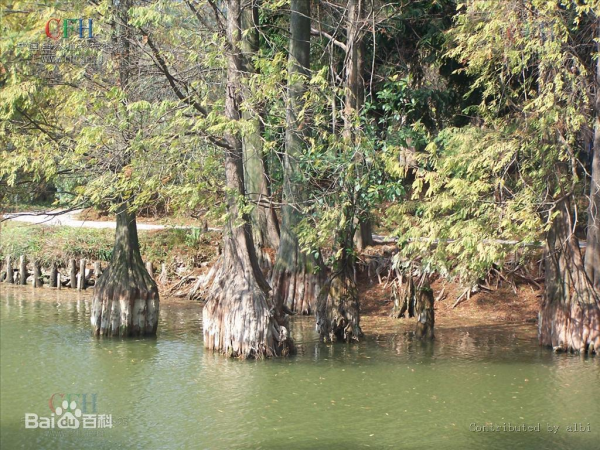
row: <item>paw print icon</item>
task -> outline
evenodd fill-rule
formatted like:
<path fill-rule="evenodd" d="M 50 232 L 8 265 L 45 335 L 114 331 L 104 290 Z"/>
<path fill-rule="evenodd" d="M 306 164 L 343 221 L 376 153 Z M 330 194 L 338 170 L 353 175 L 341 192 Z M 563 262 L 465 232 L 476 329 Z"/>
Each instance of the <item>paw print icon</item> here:
<path fill-rule="evenodd" d="M 57 407 L 55 412 L 56 412 L 57 417 L 60 416 L 56 423 L 58 428 L 65 429 L 78 429 L 80 425 L 80 421 L 79 419 L 82 415 L 82 411 L 78 408 L 76 403 L 77 402 L 73 401 L 69 404 L 66 400 L 62 402 L 62 407 Z"/>

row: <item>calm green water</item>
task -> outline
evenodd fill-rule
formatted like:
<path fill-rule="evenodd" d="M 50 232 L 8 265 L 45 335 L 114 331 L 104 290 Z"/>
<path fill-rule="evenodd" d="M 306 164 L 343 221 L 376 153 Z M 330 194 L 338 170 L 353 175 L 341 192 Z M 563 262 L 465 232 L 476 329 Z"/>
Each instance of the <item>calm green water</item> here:
<path fill-rule="evenodd" d="M 300 354 L 292 359 L 251 362 L 229 360 L 203 352 L 201 332 L 201 312 L 198 305 L 163 305 L 158 339 L 141 341 L 95 340 L 89 333 L 89 298 L 44 289 L 34 294 L 29 289 L 0 287 L 1 389 L 0 448 L 97 449 L 103 448 L 312 449 L 398 448 L 421 449 L 596 449 L 600 448 L 600 359 L 554 354 L 535 345 L 535 327 L 498 327 L 439 329 L 434 345 L 423 345 L 402 335 L 379 335 L 354 346 L 317 344 L 311 319 L 296 320 L 293 330 L 301 345 Z M 51 416 L 49 401 L 53 394 L 81 394 L 85 393 L 89 413 L 94 393 L 96 413 L 112 415 L 113 428 L 65 430 L 25 429 L 25 413 Z M 540 431 L 471 431 L 477 427 L 493 424 L 540 426 Z M 581 423 L 591 431 L 568 432 L 566 426 Z M 560 427 L 556 433 L 547 431 L 548 424 Z"/>

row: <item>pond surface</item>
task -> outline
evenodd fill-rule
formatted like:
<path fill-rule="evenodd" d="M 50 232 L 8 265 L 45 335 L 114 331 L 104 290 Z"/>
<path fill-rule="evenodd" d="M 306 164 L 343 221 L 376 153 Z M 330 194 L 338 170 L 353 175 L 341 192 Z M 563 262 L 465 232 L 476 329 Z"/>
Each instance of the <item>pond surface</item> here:
<path fill-rule="evenodd" d="M 260 361 L 229 360 L 203 351 L 200 305 L 162 303 L 158 338 L 151 340 L 97 340 L 89 334 L 90 297 L 64 292 L 2 286 L 0 292 L 1 411 L 0 448 L 5 449 L 165 448 L 182 449 L 338 449 L 372 448 L 445 449 L 600 449 L 600 359 L 556 354 L 537 346 L 535 325 L 438 328 L 435 343 L 426 346 L 401 333 L 372 335 L 357 345 L 325 345 L 317 342 L 311 317 L 296 319 L 292 330 L 300 346 L 299 355 L 288 359 Z M 78 403 L 78 408 L 96 418 L 96 428 L 83 428 L 83 416 L 78 429 L 25 429 L 25 414 L 37 414 L 38 425 L 44 417 L 61 418 L 57 408 L 65 398 Z M 111 416 L 112 428 L 100 428 L 103 414 Z M 497 431 L 481 431 L 483 427 L 499 427 Z"/>

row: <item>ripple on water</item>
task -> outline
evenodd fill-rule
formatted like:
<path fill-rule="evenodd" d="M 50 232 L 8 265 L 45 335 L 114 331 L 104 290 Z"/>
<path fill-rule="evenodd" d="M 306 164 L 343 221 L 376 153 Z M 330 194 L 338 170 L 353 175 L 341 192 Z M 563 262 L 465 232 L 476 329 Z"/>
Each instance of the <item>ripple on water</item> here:
<path fill-rule="evenodd" d="M 599 359 L 557 355 L 537 346 L 534 326 L 461 327 L 437 329 L 435 342 L 424 344 L 406 335 L 385 333 L 368 337 L 357 345 L 325 345 L 318 341 L 312 318 L 296 318 L 291 326 L 300 350 L 295 358 L 252 362 L 231 360 L 203 351 L 199 304 L 162 304 L 158 336 L 154 339 L 94 339 L 89 332 L 90 296 L 46 290 L 2 289 L 0 293 L 1 396 L 1 447 L 115 448 L 120 447 L 175 448 L 400 448 L 559 448 L 596 448 L 600 437 Z M 49 414 L 48 399 L 54 393 L 97 393 L 97 411 L 112 414 L 119 425 L 84 439 L 73 433 L 58 437 L 45 432 L 22 429 L 24 413 Z M 471 424 L 550 423 L 563 427 L 558 434 L 486 433 L 468 431 Z M 591 433 L 566 433 L 566 424 L 574 421 L 592 424 Z"/>

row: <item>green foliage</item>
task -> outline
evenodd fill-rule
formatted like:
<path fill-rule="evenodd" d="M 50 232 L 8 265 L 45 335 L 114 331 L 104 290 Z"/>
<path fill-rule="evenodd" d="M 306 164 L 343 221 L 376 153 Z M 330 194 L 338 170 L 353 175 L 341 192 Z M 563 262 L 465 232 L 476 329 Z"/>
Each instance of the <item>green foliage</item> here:
<path fill-rule="evenodd" d="M 597 2 L 588 2 L 585 6 L 559 1 L 533 1 L 530 9 L 515 1 L 498 2 L 481 0 L 462 5 L 454 27 L 448 34 L 452 40 L 448 56 L 462 60 L 466 65 L 461 71 L 474 78 L 473 87 L 482 91 L 481 102 L 468 110 L 479 117 L 478 121 L 460 128 L 447 127 L 434 136 L 423 152 L 417 155 L 418 166 L 412 185 L 412 200 L 418 205 L 411 210 L 397 210 L 398 230 L 404 254 L 412 257 L 419 255 L 431 264 L 470 279 L 482 276 L 494 264 L 502 263 L 507 254 L 523 243 L 543 240 L 551 220 L 555 201 L 565 195 L 582 195 L 584 177 L 580 175 L 580 149 L 586 145 L 581 135 L 591 126 L 593 118 L 590 110 L 589 87 L 593 79 L 593 37 L 586 30 L 600 6 Z M 388 167 L 392 174 L 400 173 L 401 167 L 389 160 Z"/>
<path fill-rule="evenodd" d="M 592 25 L 598 20 L 599 1 L 483 0 L 464 2 L 438 0 L 383 4 L 363 34 L 364 104 L 355 112 L 346 108 L 345 5 L 336 2 L 315 8 L 316 35 L 312 38 L 310 74 L 298 119 L 308 136 L 299 154 L 293 156 L 297 169 L 292 181 L 303 190 L 302 200 L 294 205 L 305 217 L 296 230 L 304 251 L 329 256 L 330 265 L 344 255 L 355 255 L 351 238 L 357 221 L 367 219 L 380 208 L 400 239 L 403 256 L 422 259 L 429 267 L 473 280 L 504 259 L 521 242 L 540 242 L 548 227 L 556 200 L 567 194 L 582 200 L 586 181 L 584 150 L 594 117 L 591 98 L 596 50 Z M 224 187 L 225 134 L 243 137 L 254 132 L 257 118 L 261 125 L 262 148 L 274 204 L 282 203 L 288 73 L 289 13 L 286 1 L 262 2 L 259 13 L 259 51 L 244 56 L 238 104 L 243 117 L 232 121 L 225 116 L 227 39 L 218 16 L 208 2 L 136 1 L 127 13 L 131 67 L 124 64 L 120 49 L 110 48 L 101 67 L 96 66 L 102 51 L 91 49 L 85 65 L 33 63 L 29 43 L 44 44 L 43 25 L 57 10 L 51 5 L 23 16 L 3 17 L 0 54 L 0 201 L 39 201 L 38 191 L 52 191 L 57 204 L 75 206 L 95 205 L 113 211 L 125 200 L 133 210 L 159 208 L 176 213 L 207 212 L 208 218 L 223 220 L 227 215 L 225 200 L 232 190 Z M 94 17 L 97 40 L 108 44 L 121 38 L 113 1 L 74 2 L 73 16 Z M 156 245 L 142 244 L 153 260 L 167 258 L 170 246 L 202 247 L 207 236 L 198 230 L 174 231 Z M 102 234 L 85 236 L 83 243 L 68 230 L 66 236 L 50 235 L 60 241 L 74 239 L 68 254 L 86 254 L 95 259 L 109 258 L 110 246 Z M 242 195 L 237 195 L 238 223 L 257 206 Z M 44 252 L 37 241 L 3 251 Z M 26 2 L 14 1 L 13 9 L 26 9 Z M 99 253 L 89 253 L 92 241 Z"/>

